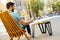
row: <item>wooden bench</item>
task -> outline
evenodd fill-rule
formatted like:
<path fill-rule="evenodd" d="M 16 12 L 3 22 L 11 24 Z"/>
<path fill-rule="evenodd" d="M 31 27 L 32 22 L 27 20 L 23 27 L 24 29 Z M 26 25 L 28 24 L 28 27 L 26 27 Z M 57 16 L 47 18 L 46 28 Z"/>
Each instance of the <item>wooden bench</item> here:
<path fill-rule="evenodd" d="M 13 16 L 9 15 L 10 14 L 6 11 L 7 12 L 0 13 L 0 17 L 8 33 L 10 37 L 10 40 L 13 40 L 14 37 L 18 37 L 18 40 L 19 40 L 22 35 L 23 35 L 29 40 L 30 40 L 30 39 L 25 32 L 26 32 L 24 29 L 20 28 L 13 18 L 11 17 Z"/>

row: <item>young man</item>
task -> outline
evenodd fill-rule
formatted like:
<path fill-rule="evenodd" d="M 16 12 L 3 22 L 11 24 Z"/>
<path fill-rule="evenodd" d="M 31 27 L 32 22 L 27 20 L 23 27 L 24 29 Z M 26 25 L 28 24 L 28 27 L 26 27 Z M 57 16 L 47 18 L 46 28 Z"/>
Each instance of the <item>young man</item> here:
<path fill-rule="evenodd" d="M 24 22 L 21 18 L 19 14 L 14 12 L 14 3 L 12 2 L 8 2 L 6 5 L 7 10 L 16 22 L 20 27 L 21 28 L 25 29 L 25 27 L 26 27 L 29 34 L 31 35 L 31 32 L 29 24 L 30 23 L 34 20 L 32 20 L 28 22 Z"/>

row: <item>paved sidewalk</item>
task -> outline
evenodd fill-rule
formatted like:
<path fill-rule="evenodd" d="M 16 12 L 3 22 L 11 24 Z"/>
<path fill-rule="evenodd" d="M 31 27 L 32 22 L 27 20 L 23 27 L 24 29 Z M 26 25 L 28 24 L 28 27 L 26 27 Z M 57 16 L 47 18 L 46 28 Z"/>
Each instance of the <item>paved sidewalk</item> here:
<path fill-rule="evenodd" d="M 53 34 L 54 35 L 50 36 L 47 34 L 41 34 L 39 29 L 40 28 L 36 27 L 35 32 L 35 38 L 31 38 L 31 40 L 60 40 L 60 30 L 59 32 L 60 28 L 60 27 L 57 27 L 53 28 Z M 0 40 L 9 40 L 9 36 L 5 33 L 1 32 L 3 33 L 0 33 Z M 25 40 L 27 38 L 21 37 L 21 40 Z M 15 37 L 14 40 L 17 40 Z M 0 31 L 1 31 L 1 30 L 0 29 Z"/>
<path fill-rule="evenodd" d="M 54 23 L 52 23 L 53 35 L 51 36 L 50 37 L 47 32 L 47 34 L 41 34 L 40 30 L 37 25 L 35 28 L 35 38 L 31 38 L 31 40 L 60 40 L 60 20 L 56 19 L 58 20 L 55 20 L 55 22 L 51 21 Z M 0 40 L 9 40 L 9 37 L 4 30 L 5 30 L 3 26 L 0 26 Z M 26 38 L 22 37 L 21 36 L 21 40 L 26 40 Z M 14 40 L 17 40 L 17 38 L 14 38 Z M 58 25 L 57 26 L 57 24 L 58 24 Z M 2 33 L 2 31 L 3 31 L 3 32 Z"/>

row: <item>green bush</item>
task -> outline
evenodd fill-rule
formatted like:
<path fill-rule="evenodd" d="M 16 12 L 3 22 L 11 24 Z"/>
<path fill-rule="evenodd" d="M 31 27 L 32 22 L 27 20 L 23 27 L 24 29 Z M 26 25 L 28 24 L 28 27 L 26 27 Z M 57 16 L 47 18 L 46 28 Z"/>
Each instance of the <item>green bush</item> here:
<path fill-rule="evenodd" d="M 59 3 L 58 1 L 53 4 L 53 9 L 58 9 L 56 10 L 60 11 L 60 1 Z"/>
<path fill-rule="evenodd" d="M 36 0 L 30 0 L 30 4 L 28 4 L 28 9 L 32 8 L 31 9 L 32 11 L 38 18 L 39 14 L 38 11 L 41 10 L 42 11 L 44 7 L 44 3 L 42 1 Z"/>

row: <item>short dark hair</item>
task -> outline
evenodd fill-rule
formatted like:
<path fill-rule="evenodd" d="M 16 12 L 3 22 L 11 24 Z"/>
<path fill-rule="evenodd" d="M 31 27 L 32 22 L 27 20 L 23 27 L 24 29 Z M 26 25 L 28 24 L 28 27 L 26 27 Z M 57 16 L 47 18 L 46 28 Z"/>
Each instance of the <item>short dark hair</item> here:
<path fill-rule="evenodd" d="M 14 6 L 14 3 L 13 2 L 9 2 L 6 4 L 6 8 L 9 9 L 10 6 Z"/>

